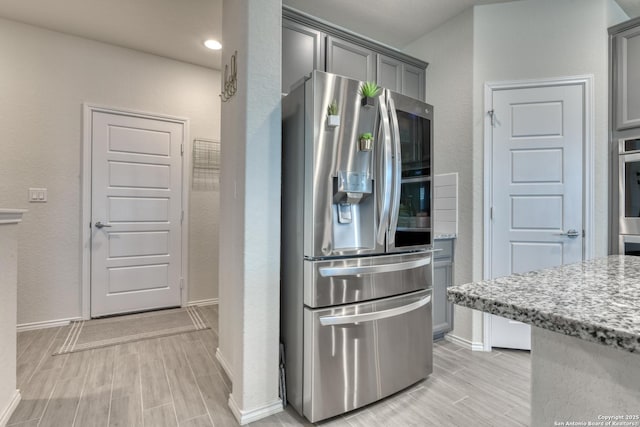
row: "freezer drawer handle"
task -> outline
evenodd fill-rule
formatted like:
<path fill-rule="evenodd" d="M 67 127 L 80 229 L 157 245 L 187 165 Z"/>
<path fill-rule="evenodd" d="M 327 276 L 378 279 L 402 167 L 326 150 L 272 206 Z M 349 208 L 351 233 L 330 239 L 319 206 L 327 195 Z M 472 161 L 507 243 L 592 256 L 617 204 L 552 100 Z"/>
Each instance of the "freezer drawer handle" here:
<path fill-rule="evenodd" d="M 428 256 L 421 259 L 397 263 L 366 266 L 346 267 L 325 267 L 319 268 L 319 272 L 322 277 L 353 276 L 354 275 L 383 273 L 407 270 L 429 265 L 432 257 Z"/>
<path fill-rule="evenodd" d="M 413 311 L 428 304 L 431 300 L 431 296 L 429 295 L 415 302 L 403 306 L 385 310 L 367 313 L 343 316 L 324 316 L 319 318 L 320 322 L 322 326 L 340 325 L 374 321 L 397 316 Z"/>

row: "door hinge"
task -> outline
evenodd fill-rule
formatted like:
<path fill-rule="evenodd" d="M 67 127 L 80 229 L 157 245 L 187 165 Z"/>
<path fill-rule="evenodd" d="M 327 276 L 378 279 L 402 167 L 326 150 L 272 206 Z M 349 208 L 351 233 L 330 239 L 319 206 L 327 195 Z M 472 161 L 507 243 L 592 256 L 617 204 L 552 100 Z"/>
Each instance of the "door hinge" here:
<path fill-rule="evenodd" d="M 495 113 L 494 109 L 492 109 L 487 112 L 488 116 L 489 114 L 491 126 L 493 127 L 495 126 L 494 117 Z"/>
<path fill-rule="evenodd" d="M 180 288 L 181 290 L 184 289 L 184 279 L 182 278 L 180 278 Z"/>
<path fill-rule="evenodd" d="M 582 236 L 583 238 L 586 237 L 586 233 L 584 229 L 582 231 Z"/>
<path fill-rule="evenodd" d="M 493 220 L 493 207 L 490 207 L 490 220 Z"/>
<path fill-rule="evenodd" d="M 184 211 L 181 211 L 181 215 L 180 222 L 183 223 L 184 217 Z"/>
<path fill-rule="evenodd" d="M 180 149 L 181 157 L 184 153 L 184 144 L 182 143 L 180 147 Z"/>

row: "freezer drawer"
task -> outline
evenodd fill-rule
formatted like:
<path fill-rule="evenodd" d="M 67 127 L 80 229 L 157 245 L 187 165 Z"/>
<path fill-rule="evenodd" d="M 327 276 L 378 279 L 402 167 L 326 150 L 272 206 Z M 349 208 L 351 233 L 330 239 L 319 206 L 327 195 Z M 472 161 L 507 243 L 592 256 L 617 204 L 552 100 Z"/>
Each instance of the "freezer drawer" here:
<path fill-rule="evenodd" d="M 312 422 L 331 417 L 371 403 L 405 388 L 429 375 L 432 371 L 432 333 L 431 290 L 424 290 L 407 295 L 370 302 L 328 309 L 304 309 L 304 370 L 303 413 Z"/>
<path fill-rule="evenodd" d="M 403 294 L 418 290 L 431 288 L 431 267 L 432 255 L 427 252 L 367 257 L 349 258 L 334 260 L 312 261 L 304 260 L 304 304 L 309 307 L 316 308 L 383 298 L 390 296 Z"/>

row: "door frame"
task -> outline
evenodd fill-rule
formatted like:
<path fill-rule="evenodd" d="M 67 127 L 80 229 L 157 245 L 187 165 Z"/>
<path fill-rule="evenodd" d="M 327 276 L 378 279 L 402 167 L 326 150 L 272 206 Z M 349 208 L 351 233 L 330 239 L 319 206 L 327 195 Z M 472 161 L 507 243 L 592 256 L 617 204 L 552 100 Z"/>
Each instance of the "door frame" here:
<path fill-rule="evenodd" d="M 189 209 L 191 157 L 191 142 L 189 138 L 189 119 L 169 115 L 145 112 L 123 108 L 119 108 L 84 102 L 83 106 L 81 164 L 81 184 L 82 188 L 81 199 L 82 210 L 80 223 L 81 231 L 82 256 L 81 279 L 81 296 L 82 318 L 86 320 L 91 318 L 90 296 L 91 290 L 91 229 L 89 225 L 92 218 L 91 202 L 92 190 L 92 112 L 101 112 L 131 116 L 142 118 L 175 122 L 183 125 L 183 147 L 182 164 L 181 206 L 183 214 L 181 226 L 181 306 L 186 306 L 188 291 L 188 251 Z"/>
<path fill-rule="evenodd" d="M 583 123 L 584 127 L 583 164 L 583 227 L 585 234 L 583 241 L 583 259 L 592 259 L 595 254 L 593 235 L 595 230 L 594 216 L 595 208 L 595 112 L 593 90 L 594 75 L 578 75 L 553 78 L 495 82 L 486 82 L 484 86 L 484 136 L 483 140 L 484 152 L 483 174 L 484 176 L 483 191 L 483 280 L 489 280 L 491 276 L 491 238 L 493 227 L 490 217 L 492 195 L 492 134 L 491 117 L 488 112 L 492 109 L 494 91 L 530 88 L 540 88 L 556 86 L 570 86 L 577 85 L 582 86 L 583 94 Z M 491 351 L 491 314 L 484 312 L 483 317 L 483 351 Z"/>

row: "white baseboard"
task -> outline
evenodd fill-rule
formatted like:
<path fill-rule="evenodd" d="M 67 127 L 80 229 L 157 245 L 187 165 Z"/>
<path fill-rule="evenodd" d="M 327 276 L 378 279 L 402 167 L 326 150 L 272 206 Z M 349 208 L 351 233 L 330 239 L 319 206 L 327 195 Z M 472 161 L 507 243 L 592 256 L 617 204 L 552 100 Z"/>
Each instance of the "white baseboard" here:
<path fill-rule="evenodd" d="M 17 324 L 17 331 L 19 332 L 38 329 L 42 329 L 63 326 L 69 325 L 70 321 L 80 320 L 84 320 L 80 317 L 76 317 L 72 318 L 60 319 L 45 321 Z"/>
<path fill-rule="evenodd" d="M 211 298 L 209 299 L 197 300 L 193 301 L 189 301 L 187 302 L 187 306 L 203 306 L 216 305 L 220 302 L 218 298 Z"/>
<path fill-rule="evenodd" d="M 230 366 L 222 354 L 219 347 L 216 350 L 216 358 L 217 360 L 220 364 L 230 380 L 233 382 L 233 373 Z"/>
<path fill-rule="evenodd" d="M 484 346 L 482 342 L 474 342 L 470 340 L 453 335 L 449 333 L 444 336 L 445 340 L 460 346 L 469 350 L 476 351 L 485 351 Z"/>
<path fill-rule="evenodd" d="M 21 395 L 19 390 L 15 390 L 15 391 L 10 401 L 6 407 L 0 413 L 0 427 L 5 427 L 8 423 L 14 411 L 17 407 L 21 400 Z"/>
<path fill-rule="evenodd" d="M 282 411 L 283 409 L 282 401 L 279 399 L 269 404 L 250 410 L 240 410 L 237 405 L 234 399 L 233 392 L 229 396 L 228 404 L 232 412 L 240 425 L 244 425 L 272 415 Z"/>

